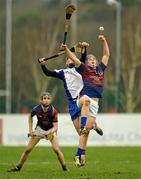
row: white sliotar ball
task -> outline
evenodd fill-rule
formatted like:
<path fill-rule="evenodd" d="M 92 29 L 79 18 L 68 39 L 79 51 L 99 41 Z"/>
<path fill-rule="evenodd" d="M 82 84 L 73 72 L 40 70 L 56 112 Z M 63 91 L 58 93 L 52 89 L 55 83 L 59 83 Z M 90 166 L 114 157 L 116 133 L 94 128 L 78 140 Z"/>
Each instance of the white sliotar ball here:
<path fill-rule="evenodd" d="M 104 27 L 102 26 L 100 26 L 99 29 L 100 31 L 104 31 Z"/>

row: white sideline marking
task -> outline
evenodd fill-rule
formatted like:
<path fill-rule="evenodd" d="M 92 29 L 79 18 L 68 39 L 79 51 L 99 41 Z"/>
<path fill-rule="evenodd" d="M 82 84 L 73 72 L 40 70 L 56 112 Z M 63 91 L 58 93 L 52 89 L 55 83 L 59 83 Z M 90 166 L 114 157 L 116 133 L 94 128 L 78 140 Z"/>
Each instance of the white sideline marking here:
<path fill-rule="evenodd" d="M 56 164 L 56 162 L 37 162 L 39 163 L 35 162 L 25 162 L 26 165 L 35 165 L 40 163 L 41 164 Z M 10 165 L 17 164 L 12 162 L 13 163 L 8 162 L 10 163 L 0 163 L 0 165 Z M 101 161 L 96 161 L 92 162 L 88 162 L 88 164 L 93 164 L 91 163 L 97 164 L 101 163 Z M 126 161 L 120 161 L 127 164 L 132 163 L 134 163 L 134 161 L 128 161 L 130 160 Z M 74 161 L 70 161 L 72 162 L 65 162 L 68 164 L 74 164 Z M 119 162 L 119 161 L 118 160 L 118 162 Z"/>

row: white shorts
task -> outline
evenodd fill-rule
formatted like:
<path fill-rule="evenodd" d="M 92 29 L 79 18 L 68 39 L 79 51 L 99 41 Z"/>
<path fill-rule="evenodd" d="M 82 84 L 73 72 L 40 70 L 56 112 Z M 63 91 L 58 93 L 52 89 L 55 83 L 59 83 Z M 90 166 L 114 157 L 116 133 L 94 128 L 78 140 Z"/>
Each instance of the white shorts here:
<path fill-rule="evenodd" d="M 98 102 L 94 100 L 88 96 L 87 95 L 83 95 L 83 97 L 86 97 L 90 99 L 90 110 L 89 115 L 96 118 L 98 111 L 99 107 Z M 79 100 L 78 98 L 77 104 L 79 107 L 79 102 L 78 104 Z"/>
<path fill-rule="evenodd" d="M 46 135 L 47 135 L 52 131 L 50 129 L 46 131 L 42 129 L 38 126 L 35 128 L 35 132 L 34 130 L 33 135 L 37 136 L 42 138 L 43 137 Z"/>

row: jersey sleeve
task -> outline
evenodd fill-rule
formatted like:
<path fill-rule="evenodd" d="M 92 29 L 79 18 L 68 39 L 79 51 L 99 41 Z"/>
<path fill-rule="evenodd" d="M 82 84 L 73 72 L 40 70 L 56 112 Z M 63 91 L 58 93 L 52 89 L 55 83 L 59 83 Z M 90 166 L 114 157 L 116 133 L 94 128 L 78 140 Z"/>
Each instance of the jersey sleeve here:
<path fill-rule="evenodd" d="M 39 105 L 41 104 L 37 105 L 32 109 L 30 114 L 31 116 L 32 117 L 37 114 L 40 110 L 41 109 L 41 105 Z"/>
<path fill-rule="evenodd" d="M 36 116 L 36 111 L 34 107 L 31 111 L 30 115 L 32 118 L 35 114 Z"/>
<path fill-rule="evenodd" d="M 87 50 L 86 46 L 85 48 L 84 46 L 84 52 L 81 53 L 81 56 L 80 61 L 84 63 L 86 62 Z"/>
<path fill-rule="evenodd" d="M 87 70 L 87 66 L 83 63 L 82 62 L 80 66 L 76 68 L 76 71 L 81 74 L 82 74 Z"/>
<path fill-rule="evenodd" d="M 55 70 L 56 74 L 56 77 L 62 80 L 64 77 L 64 70 L 62 69 L 58 70 Z"/>
<path fill-rule="evenodd" d="M 102 62 L 98 65 L 100 66 L 97 66 L 96 70 L 98 74 L 99 73 L 104 72 L 106 68 L 106 67 Z"/>
<path fill-rule="evenodd" d="M 55 77 L 56 78 L 63 79 L 64 75 L 63 77 L 64 72 L 63 74 L 63 69 L 61 70 L 62 69 L 58 70 L 54 70 L 52 71 L 48 69 L 45 65 L 41 65 L 42 70 L 46 76 Z"/>
<path fill-rule="evenodd" d="M 41 68 L 42 70 L 46 76 L 57 77 L 56 71 L 52 71 L 48 69 L 45 65 L 41 65 Z"/>

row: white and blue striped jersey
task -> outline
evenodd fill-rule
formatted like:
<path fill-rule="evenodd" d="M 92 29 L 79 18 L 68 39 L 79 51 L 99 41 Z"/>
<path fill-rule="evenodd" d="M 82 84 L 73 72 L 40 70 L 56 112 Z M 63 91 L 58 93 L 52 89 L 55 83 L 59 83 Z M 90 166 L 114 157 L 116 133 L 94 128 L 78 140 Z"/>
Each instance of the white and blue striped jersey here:
<path fill-rule="evenodd" d="M 64 84 L 64 86 L 68 99 L 74 99 L 78 97 L 83 87 L 83 82 L 82 77 L 78 71 L 77 72 L 77 68 L 73 67 L 75 68 L 71 68 L 59 70 L 55 70 L 56 74 L 56 76 L 62 80 Z"/>

